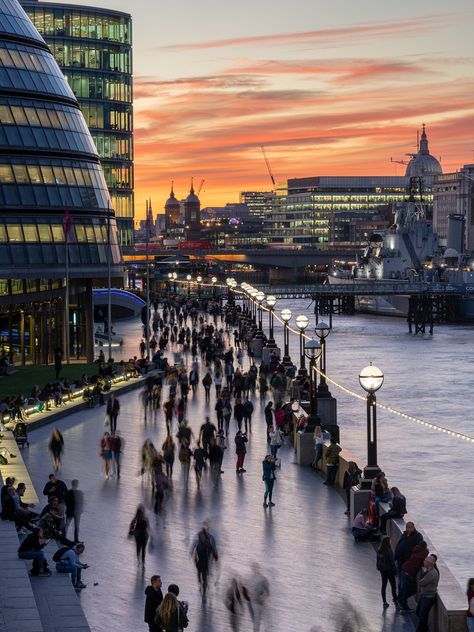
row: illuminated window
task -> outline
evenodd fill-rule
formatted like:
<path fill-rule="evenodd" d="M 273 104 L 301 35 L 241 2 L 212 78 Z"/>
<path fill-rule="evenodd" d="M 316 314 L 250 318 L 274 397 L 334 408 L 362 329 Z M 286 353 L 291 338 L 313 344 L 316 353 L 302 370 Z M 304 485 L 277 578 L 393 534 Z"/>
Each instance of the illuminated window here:
<path fill-rule="evenodd" d="M 60 243 L 65 241 L 64 230 L 62 225 L 58 224 L 53 224 L 52 223 L 51 228 L 54 243 Z"/>
<path fill-rule="evenodd" d="M 17 225 L 9 224 L 7 224 L 8 237 L 10 242 L 23 242 L 23 236 L 21 226 Z"/>
<path fill-rule="evenodd" d="M 41 242 L 53 242 L 51 230 L 49 224 L 38 224 L 38 226 L 39 238 Z"/>

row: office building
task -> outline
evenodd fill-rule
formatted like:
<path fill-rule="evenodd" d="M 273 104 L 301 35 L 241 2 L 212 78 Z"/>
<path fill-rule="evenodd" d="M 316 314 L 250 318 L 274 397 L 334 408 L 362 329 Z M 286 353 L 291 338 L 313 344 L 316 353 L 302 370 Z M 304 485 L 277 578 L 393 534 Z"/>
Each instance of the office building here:
<path fill-rule="evenodd" d="M 464 252 L 469 253 L 474 252 L 474 164 L 466 164 L 457 172 L 444 174 L 437 177 L 434 186 L 433 219 L 433 228 L 438 234 L 442 244 L 446 244 L 448 235 L 449 215 L 458 215 L 464 217 Z"/>
<path fill-rule="evenodd" d="M 121 245 L 133 245 L 134 208 L 132 72 L 132 23 L 130 15 L 116 11 L 79 5 L 33 0 L 22 0 L 21 4 L 33 23 L 48 45 L 78 101 L 98 151 L 116 215 Z"/>
<path fill-rule="evenodd" d="M 265 218 L 272 209 L 272 205 L 275 198 L 275 191 L 244 191 L 239 193 L 239 200 L 241 204 L 245 204 L 248 208 L 251 216 L 261 219 Z"/>
<path fill-rule="evenodd" d="M 94 353 L 94 337 L 92 301 L 92 285 L 106 282 L 109 260 L 113 278 L 121 277 L 122 270 L 116 223 L 98 154 L 76 98 L 47 46 L 16 0 L 0 0 L 0 328 L 4 347 L 16 362 L 48 363 L 52 361 L 55 347 L 61 346 L 67 354 L 66 342 L 69 338 L 70 355 L 92 361 Z M 69 291 L 66 295 L 66 279 L 69 279 Z M 69 296 L 69 312 L 65 306 Z"/>

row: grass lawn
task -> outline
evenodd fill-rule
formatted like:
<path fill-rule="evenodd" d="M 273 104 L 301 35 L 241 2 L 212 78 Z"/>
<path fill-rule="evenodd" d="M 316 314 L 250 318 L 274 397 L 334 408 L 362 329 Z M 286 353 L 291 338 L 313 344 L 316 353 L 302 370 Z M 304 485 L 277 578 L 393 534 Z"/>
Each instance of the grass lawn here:
<path fill-rule="evenodd" d="M 10 395 L 16 395 L 21 394 L 25 396 L 29 396 L 34 384 L 37 384 L 41 389 L 46 383 L 55 381 L 55 373 L 54 364 L 49 365 L 38 365 L 34 366 L 16 367 L 18 371 L 11 375 L 0 377 L 0 401 Z M 92 364 L 73 364 L 67 365 L 63 364 L 60 378 L 67 377 L 71 383 L 82 376 L 84 372 L 90 377 L 98 373 L 98 366 L 96 363 Z"/>

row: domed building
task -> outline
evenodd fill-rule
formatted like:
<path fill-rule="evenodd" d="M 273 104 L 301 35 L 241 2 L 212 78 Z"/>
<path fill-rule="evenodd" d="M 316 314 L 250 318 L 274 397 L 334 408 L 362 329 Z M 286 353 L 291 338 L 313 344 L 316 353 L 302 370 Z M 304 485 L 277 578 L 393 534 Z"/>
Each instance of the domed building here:
<path fill-rule="evenodd" d="M 179 201 L 175 198 L 173 183 L 172 183 L 170 195 L 167 201 L 166 201 L 164 209 L 165 211 L 167 226 L 180 223 L 180 205 Z"/>
<path fill-rule="evenodd" d="M 122 277 L 122 259 L 117 237 L 116 220 L 97 151 L 75 97 L 47 46 L 16 0 L 1 0 L 0 25 L 0 287 L 0 327 L 8 332 L 3 341 L 11 359 L 17 362 L 50 363 L 57 347 L 62 347 L 64 355 L 92 360 L 94 355 L 94 335 L 92 317 L 92 285 L 104 285 L 110 260 L 112 277 Z M 70 283 L 66 294 L 66 266 Z"/>
<path fill-rule="evenodd" d="M 417 153 L 412 155 L 412 157 L 407 166 L 406 172 L 406 176 L 411 178 L 422 177 L 431 177 L 432 178 L 442 174 L 442 168 L 439 161 L 435 157 L 430 154 L 428 139 L 426 133 L 425 125 L 423 124 L 422 132 L 419 145 L 419 149 Z"/>

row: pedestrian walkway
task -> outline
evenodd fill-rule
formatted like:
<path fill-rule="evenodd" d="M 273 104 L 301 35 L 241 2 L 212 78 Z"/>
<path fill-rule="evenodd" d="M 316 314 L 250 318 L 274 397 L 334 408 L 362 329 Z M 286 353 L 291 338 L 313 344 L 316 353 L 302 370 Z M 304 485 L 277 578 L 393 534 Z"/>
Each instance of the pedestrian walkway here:
<path fill-rule="evenodd" d="M 144 590 L 152 574 L 160 574 L 165 587 L 173 581 L 180 586 L 182 598 L 189 601 L 190 630 L 198 632 L 224 632 L 231 629 L 223 598 L 231 577 L 238 575 L 246 582 L 252 575 L 251 564 L 257 562 L 270 583 L 271 596 L 262 631 L 339 632 L 347 619 L 357 622 L 350 609 L 354 607 L 360 619 L 353 632 L 409 632 L 414 629 L 410 621 L 392 607 L 384 611 L 380 594 L 380 579 L 375 567 L 375 552 L 370 544 L 354 544 L 342 499 L 335 490 L 326 488 L 318 475 L 295 464 L 293 448 L 287 444 L 280 451 L 282 467 L 277 473 L 274 496 L 276 507 L 263 509 L 262 460 L 267 450 L 263 407 L 258 397 L 254 399 L 253 432 L 249 439 L 245 474 L 236 476 L 233 437 L 236 429 L 233 421 L 223 465 L 222 485 L 216 490 L 212 488 L 206 471 L 200 493 L 191 475 L 188 492 L 183 489 L 179 461 L 175 462 L 174 485 L 163 516 L 155 517 L 152 512 L 152 496 L 139 474 L 139 456 L 144 440 L 149 437 L 160 448 L 166 433 L 162 410 L 155 421 L 144 422 L 139 393 L 131 392 L 120 398 L 121 408 L 118 426 L 125 443 L 121 480 L 104 480 L 97 448 L 103 429 L 103 409 L 84 410 L 57 423 L 66 440 L 60 477 L 69 485 L 72 478 L 78 478 L 85 497 L 85 511 L 82 518 L 80 535 L 86 545 L 84 558 L 91 566 L 82 577 L 88 586 L 79 597 L 92 630 L 96 632 L 146 630 L 143 620 Z M 205 519 L 217 537 L 220 557 L 211 582 L 211 591 L 206 606 L 201 604 L 194 565 L 189 554 L 191 541 Z M 127 537 L 130 521 L 139 502 L 145 503 L 154 533 L 154 547 L 147 557 L 145 573 L 136 563 L 133 543 Z M 31 445 L 25 459 L 36 488 L 40 491 L 51 469 L 47 447 L 51 428 L 40 428 L 31 432 Z M 187 417 L 196 437 L 207 413 L 214 419 L 214 394 L 206 405 L 201 385 L 195 397 L 190 396 Z M 252 630 L 247 614 L 240 630 Z M 168 394 L 165 386 L 163 402 Z"/>

